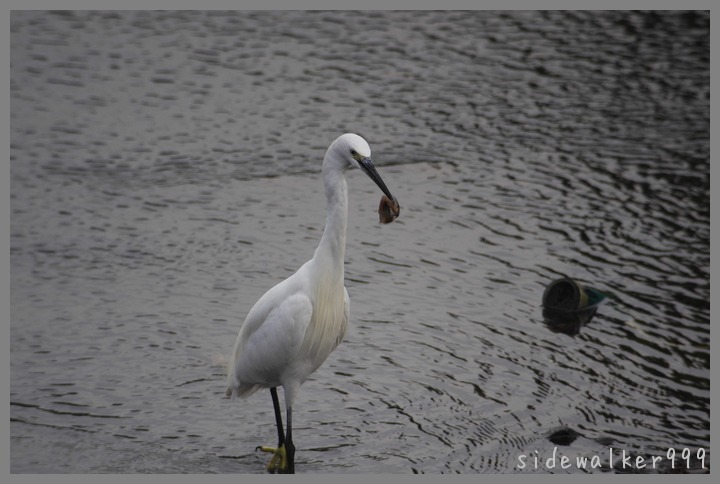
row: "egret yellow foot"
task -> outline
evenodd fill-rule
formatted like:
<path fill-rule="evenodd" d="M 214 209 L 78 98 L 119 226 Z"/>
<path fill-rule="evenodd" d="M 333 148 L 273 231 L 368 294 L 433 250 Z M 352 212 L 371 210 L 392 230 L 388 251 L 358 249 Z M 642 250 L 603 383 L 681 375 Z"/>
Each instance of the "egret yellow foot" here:
<path fill-rule="evenodd" d="M 265 452 L 272 453 L 273 455 L 265 468 L 271 473 L 285 473 L 288 469 L 288 465 L 286 449 L 284 443 L 277 448 L 264 446 L 260 446 L 255 449 Z"/>

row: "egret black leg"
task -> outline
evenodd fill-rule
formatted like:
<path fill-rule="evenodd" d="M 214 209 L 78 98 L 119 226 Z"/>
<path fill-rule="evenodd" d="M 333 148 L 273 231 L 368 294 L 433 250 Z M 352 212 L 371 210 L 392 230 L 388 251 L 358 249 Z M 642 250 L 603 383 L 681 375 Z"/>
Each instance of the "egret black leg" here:
<path fill-rule="evenodd" d="M 287 459 L 287 468 L 286 472 L 289 474 L 294 474 L 294 463 L 295 447 L 292 440 L 292 411 L 291 407 L 287 407 L 287 432 L 285 442 L 286 453 Z"/>
<path fill-rule="evenodd" d="M 283 430 L 283 426 L 279 401 L 276 387 L 272 387 L 270 390 L 272 398 L 274 409 L 278 434 L 278 448 L 282 446 L 285 442 L 285 438 Z"/>
<path fill-rule="evenodd" d="M 272 397 L 278 435 L 278 446 L 274 448 L 267 446 L 261 446 L 256 449 L 273 454 L 273 455 L 266 467 L 267 471 L 272 473 L 279 472 L 283 473 L 287 472 L 288 467 L 287 463 L 286 440 L 283 430 L 283 426 L 279 401 L 276 387 L 272 387 L 270 390 Z"/>

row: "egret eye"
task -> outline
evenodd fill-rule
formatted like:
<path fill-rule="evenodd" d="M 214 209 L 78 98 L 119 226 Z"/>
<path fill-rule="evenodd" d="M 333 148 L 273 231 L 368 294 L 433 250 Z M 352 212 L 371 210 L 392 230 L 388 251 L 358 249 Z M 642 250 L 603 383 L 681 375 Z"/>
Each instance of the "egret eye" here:
<path fill-rule="evenodd" d="M 350 152 L 353 157 L 357 156 L 357 152 L 353 149 L 351 149 Z"/>

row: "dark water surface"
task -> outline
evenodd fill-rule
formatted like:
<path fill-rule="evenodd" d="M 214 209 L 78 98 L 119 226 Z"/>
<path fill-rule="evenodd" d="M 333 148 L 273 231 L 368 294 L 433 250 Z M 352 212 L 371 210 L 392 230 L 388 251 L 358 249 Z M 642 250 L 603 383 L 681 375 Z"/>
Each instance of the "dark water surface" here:
<path fill-rule="evenodd" d="M 617 12 L 14 12 L 11 18 L 11 472 L 16 473 L 262 473 L 267 456 L 253 450 L 276 439 L 268 392 L 235 403 L 224 398 L 224 362 L 246 313 L 259 296 L 312 256 L 324 222 L 324 200 L 319 175 L 323 153 L 335 136 L 351 130 L 368 138 L 377 167 L 402 204 L 401 218 L 386 227 L 377 224 L 378 189 L 361 173 L 351 173 L 346 278 L 353 308 L 349 336 L 301 391 L 294 413 L 298 473 L 409 473 L 584 472 L 578 467 L 546 469 L 541 461 L 552 455 L 599 457 L 603 466 L 585 472 L 610 472 L 609 448 L 635 456 L 666 456 L 669 448 L 710 452 L 709 389 L 710 321 L 709 14 Z M 543 320 L 541 298 L 547 283 L 565 274 L 610 296 L 591 322 L 574 335 L 552 330 Z"/>

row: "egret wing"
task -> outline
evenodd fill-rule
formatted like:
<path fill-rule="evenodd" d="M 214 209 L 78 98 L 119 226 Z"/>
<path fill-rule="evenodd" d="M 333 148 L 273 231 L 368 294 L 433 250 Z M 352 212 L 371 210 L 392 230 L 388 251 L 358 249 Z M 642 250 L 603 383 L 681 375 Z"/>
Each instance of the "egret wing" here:
<path fill-rule="evenodd" d="M 251 394 L 259 389 L 282 385 L 283 374 L 292 368 L 313 312 L 312 304 L 308 296 L 300 291 L 290 295 L 285 295 L 278 303 L 276 297 L 262 297 L 249 313 L 237 339 L 233 358 L 228 376 L 229 392 L 242 396 Z"/>

